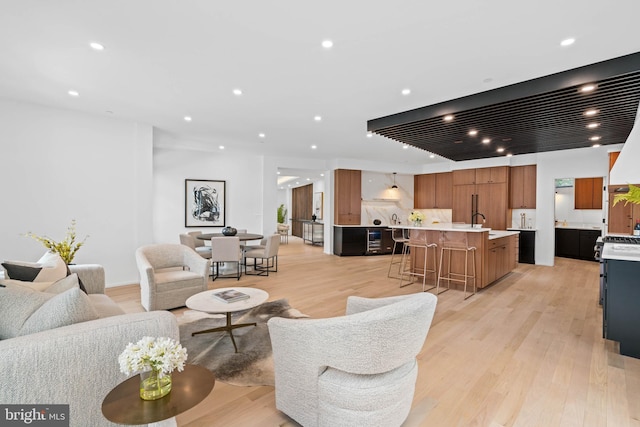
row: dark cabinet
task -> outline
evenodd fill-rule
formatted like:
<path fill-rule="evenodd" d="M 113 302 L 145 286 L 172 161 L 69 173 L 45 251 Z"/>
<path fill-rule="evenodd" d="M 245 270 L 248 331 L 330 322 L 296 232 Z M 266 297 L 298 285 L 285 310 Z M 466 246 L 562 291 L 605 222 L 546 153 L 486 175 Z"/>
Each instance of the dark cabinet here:
<path fill-rule="evenodd" d="M 334 255 L 344 256 L 365 255 L 367 243 L 367 227 L 334 227 Z"/>
<path fill-rule="evenodd" d="M 618 341 L 620 345 L 620 354 L 636 358 L 640 358 L 640 319 L 640 287 L 637 280 L 640 275 L 640 262 L 634 261 L 612 260 L 605 260 L 605 279 L 603 309 L 603 336 L 608 339 Z"/>
<path fill-rule="evenodd" d="M 555 256 L 594 261 L 594 247 L 597 239 L 602 233 L 598 230 L 588 230 L 574 229 L 556 228 L 555 233 Z"/>
<path fill-rule="evenodd" d="M 518 257 L 519 263 L 535 264 L 535 242 L 536 232 L 532 230 L 530 231 L 521 230 L 519 234 L 519 259 Z"/>

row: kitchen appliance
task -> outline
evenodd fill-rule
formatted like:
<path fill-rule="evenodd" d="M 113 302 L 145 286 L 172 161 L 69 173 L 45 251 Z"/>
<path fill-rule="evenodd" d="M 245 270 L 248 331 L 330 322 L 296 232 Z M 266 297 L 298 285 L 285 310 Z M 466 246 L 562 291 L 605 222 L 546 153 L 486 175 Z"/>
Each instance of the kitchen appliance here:
<path fill-rule="evenodd" d="M 381 253 L 382 249 L 382 229 L 367 229 L 367 233 L 366 235 L 367 239 L 366 254 L 376 254 Z"/>

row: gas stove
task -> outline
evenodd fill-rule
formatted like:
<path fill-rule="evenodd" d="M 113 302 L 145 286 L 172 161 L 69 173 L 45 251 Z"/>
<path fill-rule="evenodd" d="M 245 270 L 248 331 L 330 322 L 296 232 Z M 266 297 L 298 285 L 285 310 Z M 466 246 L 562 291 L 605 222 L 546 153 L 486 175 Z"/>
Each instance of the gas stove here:
<path fill-rule="evenodd" d="M 640 244 L 640 236 L 626 236 L 612 235 L 608 235 L 603 238 L 604 243 L 627 244 Z"/>

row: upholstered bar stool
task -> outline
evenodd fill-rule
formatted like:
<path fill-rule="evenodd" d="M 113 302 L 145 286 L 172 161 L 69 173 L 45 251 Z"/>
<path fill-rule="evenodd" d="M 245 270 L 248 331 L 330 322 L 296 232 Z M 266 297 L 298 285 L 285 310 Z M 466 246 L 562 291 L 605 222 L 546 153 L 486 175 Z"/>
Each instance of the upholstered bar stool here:
<path fill-rule="evenodd" d="M 435 243 L 427 241 L 427 234 L 426 230 L 421 230 L 411 229 L 409 232 L 409 238 L 405 245 L 406 249 L 402 257 L 402 263 L 400 277 L 400 288 L 413 283 L 414 276 L 422 277 L 423 292 L 433 289 L 437 286 L 435 285 L 428 289 L 425 289 L 427 275 L 434 274 L 434 283 L 437 284 L 436 253 L 438 245 Z M 423 249 L 424 256 L 422 269 L 417 268 L 411 261 L 410 253 L 415 253 L 413 258 L 417 265 L 418 253 L 417 249 Z M 429 269 L 428 257 L 431 252 L 433 269 Z M 403 285 L 403 281 L 407 275 L 410 282 Z"/>
<path fill-rule="evenodd" d="M 408 248 L 406 244 L 409 240 L 406 236 L 406 229 L 394 228 L 390 231 L 392 231 L 392 238 L 394 242 L 388 273 L 388 277 L 392 278 L 401 279 L 400 275 L 402 267 L 402 263 L 404 255 Z M 397 244 L 401 244 L 403 245 L 401 254 L 397 258 L 396 255 Z M 392 276 L 391 272 L 395 264 L 397 267 L 398 276 Z"/>
<path fill-rule="evenodd" d="M 439 291 L 441 279 L 447 281 L 447 288 L 441 292 L 445 292 L 450 289 L 450 285 L 452 281 L 462 283 L 464 283 L 464 298 L 465 300 L 476 293 L 476 247 L 468 245 L 467 233 L 463 232 L 443 232 L 443 241 L 441 245 L 441 249 L 436 294 L 442 293 Z M 462 273 L 452 271 L 451 255 L 456 252 L 464 253 L 464 268 Z M 467 284 L 472 280 L 473 282 L 473 292 L 467 296 Z M 469 274 L 469 253 L 472 253 L 472 268 L 471 274 Z M 446 256 L 446 271 L 443 272 L 443 261 Z"/>

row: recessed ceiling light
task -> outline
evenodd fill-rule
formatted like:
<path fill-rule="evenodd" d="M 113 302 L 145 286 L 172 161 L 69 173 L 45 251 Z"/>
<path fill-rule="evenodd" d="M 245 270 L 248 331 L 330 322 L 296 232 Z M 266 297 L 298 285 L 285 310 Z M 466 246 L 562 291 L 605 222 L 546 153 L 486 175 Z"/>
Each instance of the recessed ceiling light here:
<path fill-rule="evenodd" d="M 323 177 L 324 177 L 324 173 L 321 173 L 320 176 Z"/>
<path fill-rule="evenodd" d="M 89 44 L 91 48 L 97 51 L 101 51 L 104 50 L 104 46 L 101 44 L 96 42 L 92 42 Z"/>
<path fill-rule="evenodd" d="M 491 142 L 491 139 L 487 138 L 484 138 L 482 141 L 482 143 L 487 144 Z"/>
<path fill-rule="evenodd" d="M 221 145 L 219 147 L 220 150 L 224 150 L 225 148 L 225 146 Z"/>
<path fill-rule="evenodd" d="M 78 97 L 79 96 L 79 92 L 78 92 L 74 90 L 69 90 L 68 93 L 68 95 L 75 97 Z"/>
<path fill-rule="evenodd" d="M 233 89 L 233 94 L 237 96 L 243 95 L 241 94 L 243 93 L 241 89 Z"/>
<path fill-rule="evenodd" d="M 320 121 L 322 120 L 322 117 L 318 115 L 316 115 L 315 117 L 314 115 L 314 120 L 319 122 Z"/>
<path fill-rule="evenodd" d="M 329 49 L 333 47 L 333 42 L 330 40 L 326 40 L 322 41 L 322 47 L 326 49 Z"/>
<path fill-rule="evenodd" d="M 453 120 L 454 118 L 454 116 L 450 114 L 443 116 L 443 120 L 448 122 Z"/>
<path fill-rule="evenodd" d="M 306 178 L 307 182 L 308 181 L 312 180 L 310 178 Z"/>
<path fill-rule="evenodd" d="M 597 141 L 601 139 L 601 137 L 599 136 L 593 136 L 589 138 L 592 141 Z"/>
<path fill-rule="evenodd" d="M 597 144 L 593 144 L 592 147 L 595 148 L 599 147 L 602 145 L 595 143 Z"/>
<path fill-rule="evenodd" d="M 402 95 L 406 95 L 405 96 L 410 94 L 411 92 L 411 90 L 407 88 L 406 88 L 401 91 Z"/>
<path fill-rule="evenodd" d="M 587 128 L 594 129 L 592 128 L 597 128 L 599 125 L 599 123 L 591 123 L 587 125 Z"/>
<path fill-rule="evenodd" d="M 366 135 L 369 139 L 370 138 L 373 136 L 373 133 L 369 131 L 369 133 L 368 131 Z"/>
<path fill-rule="evenodd" d="M 587 85 L 583 85 L 580 89 L 581 92 L 590 92 L 596 89 L 596 85 L 592 84 L 585 84 Z"/>
<path fill-rule="evenodd" d="M 258 134 L 259 138 L 265 138 L 266 135 L 264 133 L 260 133 Z"/>
<path fill-rule="evenodd" d="M 433 159 L 434 157 L 435 159 L 435 155 L 434 154 L 430 154 L 429 158 Z"/>
<path fill-rule="evenodd" d="M 185 116 L 184 119 L 185 121 L 190 122 L 192 121 L 192 117 L 189 116 Z"/>
<path fill-rule="evenodd" d="M 501 153 L 504 152 L 505 149 L 501 147 L 497 149 L 497 152 Z"/>
<path fill-rule="evenodd" d="M 403 144 L 402 148 L 406 150 L 407 149 L 409 148 L 409 145 L 407 144 Z"/>
<path fill-rule="evenodd" d="M 317 146 L 315 145 L 311 145 L 311 149 L 315 150 L 316 148 L 317 150 Z"/>
<path fill-rule="evenodd" d="M 591 110 L 586 110 L 584 113 L 584 115 L 588 116 L 592 116 L 596 115 L 599 111 L 595 109 L 589 109 Z"/>
<path fill-rule="evenodd" d="M 562 45 L 560 46 L 569 46 L 575 43 L 575 38 L 569 38 L 562 40 L 560 44 Z"/>
<path fill-rule="evenodd" d="M 279 171 L 277 171 L 277 175 L 280 175 L 282 173 Z"/>
<path fill-rule="evenodd" d="M 468 135 L 473 136 L 477 135 L 478 131 L 476 130 L 470 130 L 468 133 Z"/>

